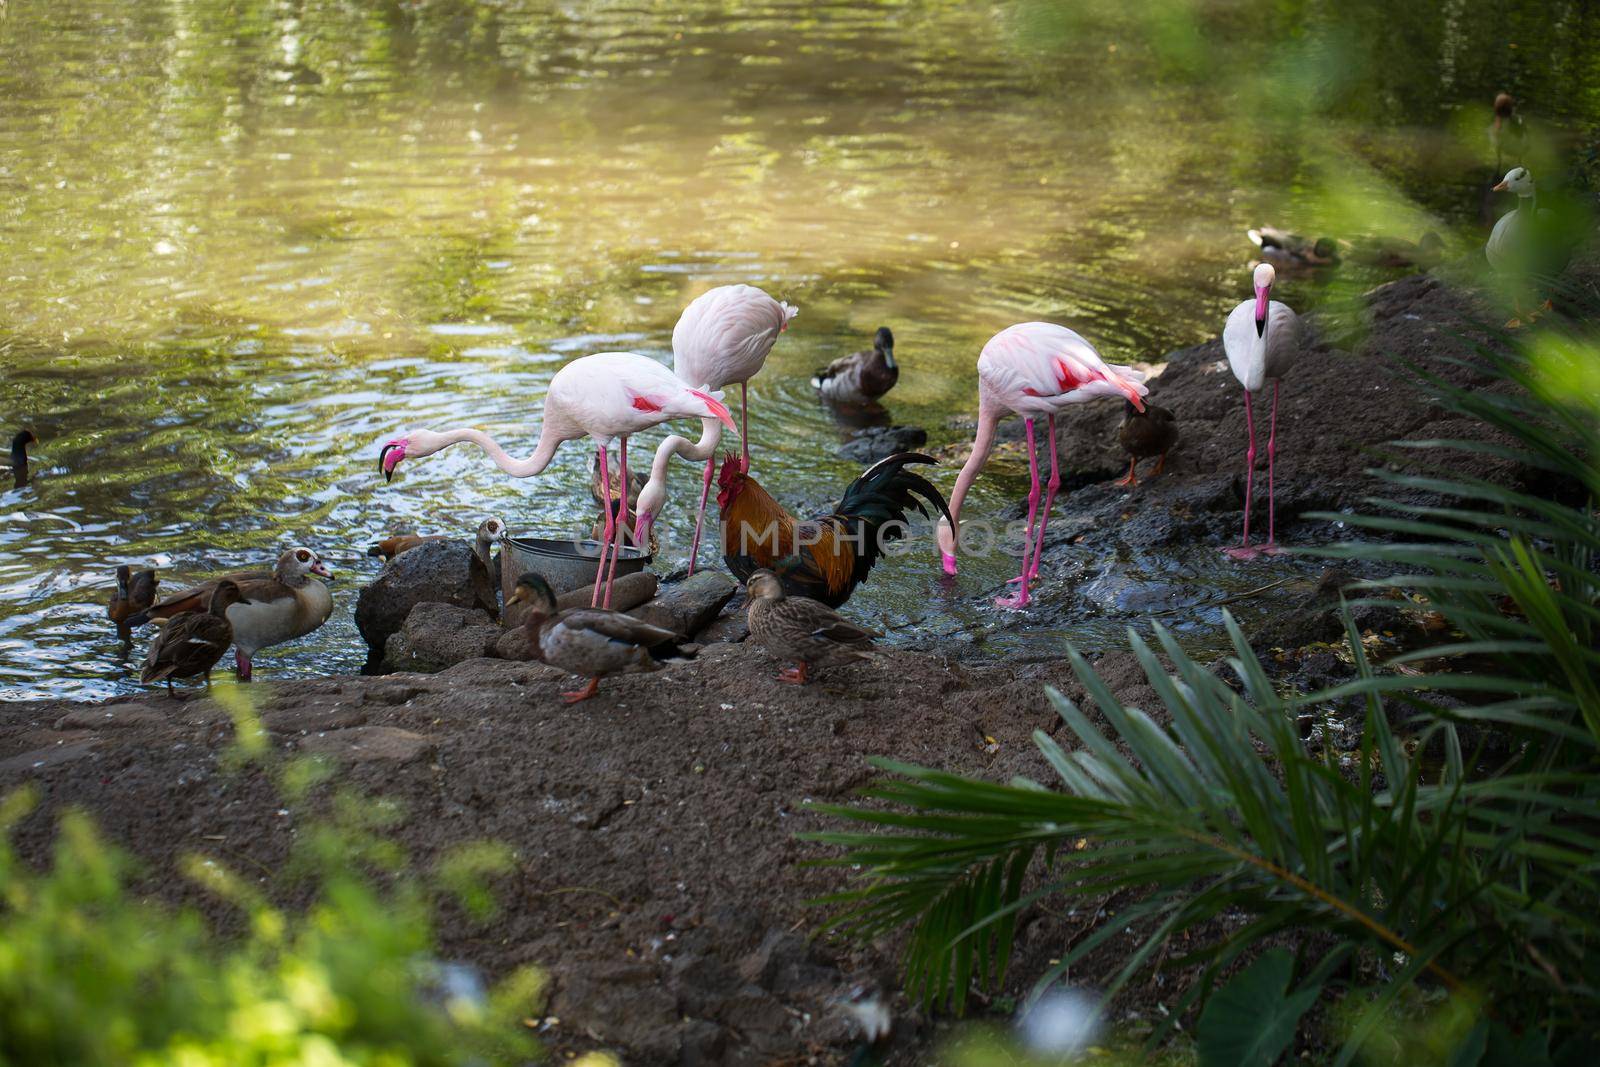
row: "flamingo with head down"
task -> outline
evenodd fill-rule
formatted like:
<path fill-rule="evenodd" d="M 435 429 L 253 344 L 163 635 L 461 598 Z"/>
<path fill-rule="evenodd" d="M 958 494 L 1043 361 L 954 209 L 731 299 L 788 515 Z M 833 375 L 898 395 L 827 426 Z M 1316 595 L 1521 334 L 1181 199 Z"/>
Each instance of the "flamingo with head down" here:
<path fill-rule="evenodd" d="M 612 440 L 618 440 L 623 514 L 627 512 L 627 438 L 634 434 L 676 418 L 715 419 L 733 429 L 730 411 L 711 392 L 691 387 L 666 367 L 646 357 L 628 352 L 609 352 L 582 357 L 562 367 L 551 380 L 545 400 L 543 425 L 534 453 L 526 459 L 514 459 L 489 435 L 474 428 L 458 428 L 440 432 L 416 428 L 390 440 L 381 448 L 378 467 L 388 480 L 402 460 L 430 455 L 458 442 L 470 442 L 479 446 L 506 473 L 519 478 L 538 475 L 547 468 L 560 444 L 587 436 L 595 445 L 606 497 L 611 495 L 607 450 Z M 598 602 L 604 584 L 604 606 L 609 607 L 620 543 L 620 524 L 608 508 L 593 597 Z"/>
<path fill-rule="evenodd" d="M 967 491 L 992 454 L 999 419 L 1008 412 L 1022 415 L 1026 429 L 1031 479 L 1026 537 L 1024 541 L 1019 590 L 1014 595 L 996 599 L 997 606 L 1018 609 L 1030 602 L 1029 584 L 1037 575 L 1048 519 L 1060 482 L 1055 416 L 1067 406 L 1101 397 L 1123 397 L 1143 411 L 1144 374 L 1134 369 L 1105 363 L 1091 344 L 1073 330 L 1052 323 L 1030 322 L 1009 327 L 992 337 L 978 357 L 979 393 L 978 426 L 972 452 L 960 473 L 949 501 L 950 521 L 940 520 L 937 536 L 945 573 L 955 575 L 960 511 Z M 1042 517 L 1039 510 L 1041 487 L 1034 428 L 1036 418 L 1047 418 L 1051 466 Z"/>
<path fill-rule="evenodd" d="M 754 285 L 730 285 L 713 288 L 692 301 L 681 315 L 673 331 L 674 370 L 684 382 L 709 391 L 738 383 L 741 393 L 742 466 L 749 471 L 747 384 L 762 368 L 776 340 L 799 311 L 796 307 L 776 300 Z M 637 537 L 648 544 L 652 525 L 666 501 L 666 472 L 672 454 L 689 460 L 706 462 L 688 572 L 694 574 L 721 427 L 716 421 L 703 420 L 703 433 L 696 443 L 677 435 L 669 436 L 657 447 L 650 480 L 639 495 Z"/>

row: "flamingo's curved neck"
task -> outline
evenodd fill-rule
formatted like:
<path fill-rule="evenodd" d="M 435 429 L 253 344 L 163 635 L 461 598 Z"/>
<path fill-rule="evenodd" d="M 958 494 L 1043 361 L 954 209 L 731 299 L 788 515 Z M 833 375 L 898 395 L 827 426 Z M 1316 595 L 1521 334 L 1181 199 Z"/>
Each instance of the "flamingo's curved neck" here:
<path fill-rule="evenodd" d="M 503 472 L 517 478 L 530 477 L 541 473 L 548 467 L 561 441 L 549 432 L 542 433 L 534 453 L 526 459 L 519 460 L 512 457 L 491 437 L 482 431 L 472 428 L 458 428 L 441 433 L 442 447 L 461 442 L 470 442 L 481 448 Z"/>
<path fill-rule="evenodd" d="M 705 417 L 702 421 L 703 430 L 700 439 L 694 443 L 680 435 L 669 435 L 658 446 L 653 459 L 649 479 L 639 495 L 647 500 L 656 492 L 660 492 L 664 498 L 667 473 L 671 458 L 675 453 L 690 461 L 704 461 L 712 458 L 719 444 L 723 427 L 719 420 Z"/>
<path fill-rule="evenodd" d="M 951 518 L 948 543 L 941 537 L 941 551 L 946 557 L 945 564 L 948 572 L 953 565 L 959 539 L 959 518 L 961 509 L 970 486 L 987 463 L 993 450 L 1001 411 L 999 406 L 980 396 L 977 430 L 971 454 L 961 469 L 949 499 L 949 513 Z"/>

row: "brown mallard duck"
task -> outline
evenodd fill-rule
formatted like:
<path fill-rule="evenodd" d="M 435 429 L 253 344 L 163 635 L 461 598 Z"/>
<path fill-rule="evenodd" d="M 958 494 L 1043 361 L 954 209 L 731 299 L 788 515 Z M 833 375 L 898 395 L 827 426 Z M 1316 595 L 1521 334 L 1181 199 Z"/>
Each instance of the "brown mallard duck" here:
<path fill-rule="evenodd" d="M 793 660 L 796 665 L 780 672 L 778 680 L 792 684 L 806 684 L 811 667 L 836 665 L 863 658 L 878 633 L 855 625 L 824 604 L 808 597 L 787 595 L 778 576 L 771 571 L 758 569 L 747 581 L 749 603 L 747 618 L 751 635 L 780 659 Z"/>
<path fill-rule="evenodd" d="M 583 607 L 557 611 L 557 598 L 543 577 L 532 572 L 521 575 L 506 608 L 520 603 L 528 607 L 524 625 L 534 656 L 543 662 L 590 679 L 585 689 L 561 694 L 569 705 L 596 695 L 600 679 L 611 674 L 644 673 L 660 670 L 666 662 L 691 658 L 696 650 L 685 647 L 685 637 L 611 609 Z"/>
<path fill-rule="evenodd" d="M 1247 236 L 1259 249 L 1261 259 L 1282 268 L 1291 269 L 1298 268 L 1305 269 L 1335 266 L 1339 261 L 1338 243 L 1330 237 L 1308 238 L 1267 224 L 1247 230 Z"/>
<path fill-rule="evenodd" d="M 1115 484 L 1122 486 L 1134 486 L 1138 484 L 1136 473 L 1137 462 L 1152 456 L 1160 456 L 1157 466 L 1150 476 L 1159 476 L 1162 472 L 1167 454 L 1180 438 L 1175 416 L 1170 410 L 1146 401 L 1144 410 L 1140 411 L 1130 402 L 1125 402 L 1125 416 L 1119 431 L 1119 443 L 1130 456 L 1130 467 L 1127 475 Z"/>
<path fill-rule="evenodd" d="M 864 404 L 875 402 L 893 388 L 898 379 L 899 369 L 894 357 L 894 339 L 892 331 L 887 326 L 880 326 L 876 332 L 872 349 L 855 352 L 834 361 L 816 372 L 811 381 L 823 400 L 831 403 Z"/>
<path fill-rule="evenodd" d="M 332 598 L 327 586 L 315 578 L 332 576 L 315 551 L 298 546 L 282 553 L 273 572 L 242 572 L 193 586 L 129 618 L 130 627 L 140 626 L 152 619 L 169 619 L 181 613 L 202 611 L 221 580 L 237 584 L 240 597 L 227 613 L 232 625 L 239 679 L 249 681 L 252 673 L 252 656 L 261 649 L 301 637 L 319 628 L 332 613 Z"/>
<path fill-rule="evenodd" d="M 116 571 L 116 587 L 107 605 L 107 614 L 116 626 L 120 638 L 126 644 L 131 642 L 131 627 L 128 620 L 133 616 L 150 608 L 155 602 L 159 580 L 154 569 L 134 571 L 127 565 L 120 565 Z"/>
<path fill-rule="evenodd" d="M 150 645 L 140 679 L 145 683 L 164 681 L 171 694 L 173 679 L 204 675 L 206 686 L 210 685 L 210 672 L 221 659 L 234 639 L 234 631 L 228 617 L 228 609 L 241 603 L 241 588 L 231 580 L 223 579 L 213 585 L 205 611 L 184 611 L 170 617 Z"/>

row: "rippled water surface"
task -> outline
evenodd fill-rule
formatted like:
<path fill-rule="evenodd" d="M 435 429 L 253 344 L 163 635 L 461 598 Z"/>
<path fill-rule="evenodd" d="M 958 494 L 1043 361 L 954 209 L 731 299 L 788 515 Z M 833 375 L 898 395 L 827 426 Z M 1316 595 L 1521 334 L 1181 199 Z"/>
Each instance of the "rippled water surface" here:
<path fill-rule="evenodd" d="M 751 390 L 755 472 L 782 500 L 826 504 L 860 468 L 833 454 L 840 433 L 807 386 L 809 371 L 893 326 L 905 372 L 889 403 L 895 421 L 928 427 L 935 449 L 964 438 L 981 342 L 1008 323 L 1042 317 L 1073 324 L 1115 361 L 1148 361 L 1212 335 L 1244 287 L 1245 227 L 1267 217 L 1308 231 L 1347 225 L 1351 212 L 1414 237 L 1426 226 L 1470 242 L 1489 96 L 1560 85 L 1566 117 L 1595 108 L 1581 75 L 1595 32 L 1582 4 L 1446 4 L 1421 15 L 1356 3 L 1332 25 L 1313 6 L 1163 2 L 1148 19 L 1116 4 L 766 4 L 666 3 L 11 0 L 0 40 L 0 417 L 39 433 L 31 485 L 0 492 L 0 695 L 100 695 L 129 687 L 131 676 L 101 607 L 117 562 L 159 565 L 167 581 L 268 560 L 289 544 L 313 545 L 340 571 L 334 620 L 311 638 L 260 657 L 270 677 L 358 670 L 365 656 L 349 614 L 357 586 L 377 570 L 364 548 L 389 531 L 468 532 L 484 514 L 502 514 L 514 529 L 573 529 L 588 520 L 585 449 L 570 446 L 544 478 L 512 481 L 466 446 L 412 464 L 389 486 L 374 471 L 377 444 L 402 426 L 483 425 L 519 454 L 533 447 L 546 381 L 568 359 L 621 347 L 670 361 L 670 330 L 682 305 L 712 284 L 751 281 L 803 309 Z M 1104 644 L 1132 617 L 1237 591 L 1207 551 L 1190 559 L 1081 560 L 1082 644 Z M 955 594 L 929 599 L 933 568 L 924 552 L 884 566 L 851 604 L 858 615 L 915 636 L 992 628 L 984 597 L 1008 575 L 1005 558 L 975 563 Z M 1008 462 L 973 495 L 974 516 L 1011 501 L 1025 472 Z M 1308 306 L 1374 280 L 1357 274 L 1327 289 L 1290 284 L 1289 299 Z M 674 506 L 662 531 L 670 556 L 682 556 L 691 519 Z M 1217 611 L 1177 614 L 1194 641 L 1215 639 Z M 1058 648 L 1060 632 L 1002 636 L 1000 647 Z M 1558 40 L 1526 64 L 1510 36 Z M 695 475 L 680 468 L 676 500 L 688 497 Z"/>

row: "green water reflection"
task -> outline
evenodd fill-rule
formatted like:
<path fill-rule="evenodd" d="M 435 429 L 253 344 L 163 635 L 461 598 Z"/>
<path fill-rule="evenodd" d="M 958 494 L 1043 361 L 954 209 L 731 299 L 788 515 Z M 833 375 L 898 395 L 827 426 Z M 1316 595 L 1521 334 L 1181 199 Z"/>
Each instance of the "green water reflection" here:
<path fill-rule="evenodd" d="M 392 529 L 467 529 L 492 512 L 519 526 L 573 527 L 586 517 L 581 450 L 563 455 L 553 476 L 515 483 L 463 448 L 413 465 L 389 488 L 371 470 L 375 444 L 398 426 L 480 424 L 531 447 L 545 381 L 567 358 L 615 347 L 668 358 L 676 313 L 699 290 L 722 281 L 753 281 L 803 308 L 752 391 L 757 462 L 764 481 L 789 502 L 827 503 L 857 469 L 832 455 L 837 432 L 806 386 L 809 371 L 892 324 L 906 370 L 891 404 L 896 420 L 929 427 L 935 447 L 961 438 L 981 342 L 1009 322 L 1042 317 L 1074 324 L 1115 360 L 1146 361 L 1214 334 L 1243 283 L 1244 227 L 1266 219 L 1311 232 L 1446 233 L 1459 249 L 1476 243 L 1490 98 L 1504 88 L 1528 101 L 1531 159 L 1556 167 L 1565 132 L 1600 117 L 1600 15 L 1584 3 L 1015 3 L 656 3 L 13 0 L 0 31 L 0 416 L 40 434 L 33 485 L 0 493 L 0 693 L 106 693 L 128 683 L 99 606 L 117 561 L 147 561 L 188 573 L 256 562 L 303 542 L 344 566 L 335 621 L 313 638 L 262 661 L 276 675 L 357 669 L 363 658 L 347 614 L 368 541 Z M 865 617 L 937 633 L 989 626 L 978 592 L 1006 577 L 1005 559 L 976 565 L 957 596 L 927 607 L 931 568 L 911 559 L 883 570 L 854 602 Z M 1138 561 L 1158 603 L 1227 580 L 1178 561 Z M 1113 595 L 1084 599 L 1084 643 L 1115 640 L 1127 616 Z M 1337 301 L 1376 279 L 1349 273 L 1330 286 L 1287 286 L 1297 304 Z M 1015 472 L 980 487 L 973 509 L 995 509 L 1017 491 Z M 688 524 L 675 508 L 663 532 L 684 543 Z"/>

